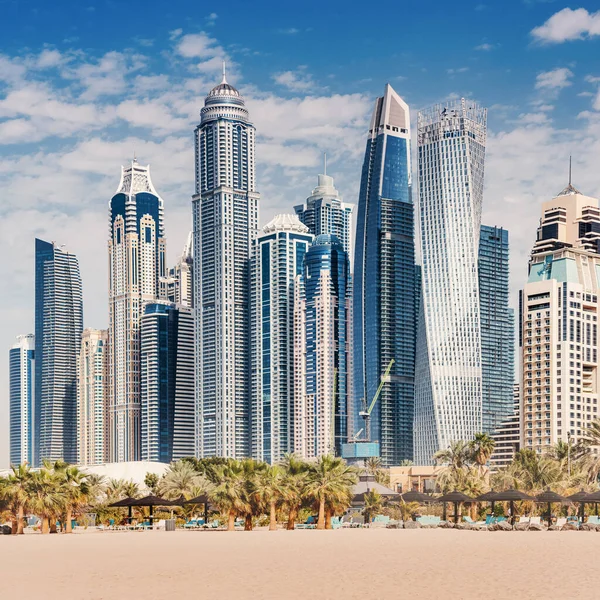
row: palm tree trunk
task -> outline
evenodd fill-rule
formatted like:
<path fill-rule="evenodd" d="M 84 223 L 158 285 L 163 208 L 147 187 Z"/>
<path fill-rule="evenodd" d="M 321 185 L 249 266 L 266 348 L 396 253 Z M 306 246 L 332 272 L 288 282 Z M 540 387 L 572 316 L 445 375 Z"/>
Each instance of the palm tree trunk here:
<path fill-rule="evenodd" d="M 252 514 L 246 514 L 245 519 L 244 530 L 247 531 L 252 531 L 253 529 L 252 518 Z"/>
<path fill-rule="evenodd" d="M 296 507 L 292 507 L 289 511 L 288 519 L 287 524 L 287 530 L 294 530 L 295 528 L 295 522 L 298 512 Z"/>
<path fill-rule="evenodd" d="M 47 517 L 42 517 L 41 522 L 41 534 L 48 534 L 50 531 L 50 527 L 49 518 Z"/>
<path fill-rule="evenodd" d="M 278 530 L 277 529 L 276 510 L 276 506 L 274 501 L 273 501 L 271 502 L 270 503 L 270 519 L 269 530 L 272 531 Z"/>
<path fill-rule="evenodd" d="M 325 529 L 325 500 L 323 496 L 320 500 L 319 505 L 319 509 L 317 527 L 318 530 L 322 530 Z"/>
<path fill-rule="evenodd" d="M 23 534 L 24 532 L 24 507 L 21 503 L 18 507 L 17 516 L 17 525 L 16 534 Z"/>
<path fill-rule="evenodd" d="M 66 534 L 72 533 L 72 509 L 68 508 L 66 513 L 66 517 L 65 532 Z"/>
<path fill-rule="evenodd" d="M 331 520 L 332 517 L 332 513 L 330 509 L 325 510 L 325 529 L 332 529 Z"/>
<path fill-rule="evenodd" d="M 11 535 L 14 535 L 18 533 L 18 519 L 13 518 L 11 521 Z"/>
<path fill-rule="evenodd" d="M 227 530 L 230 531 L 234 531 L 235 527 L 235 512 L 231 511 L 230 510 L 228 517 L 228 525 Z"/>

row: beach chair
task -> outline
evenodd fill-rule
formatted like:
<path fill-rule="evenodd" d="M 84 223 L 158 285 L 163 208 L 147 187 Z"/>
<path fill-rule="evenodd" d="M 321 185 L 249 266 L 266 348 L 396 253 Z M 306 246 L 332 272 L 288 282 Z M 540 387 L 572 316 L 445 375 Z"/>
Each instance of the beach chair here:
<path fill-rule="evenodd" d="M 472 520 L 470 516 L 462 516 L 463 522 L 465 522 L 469 524 L 476 524 L 476 522 Z"/>
<path fill-rule="evenodd" d="M 184 524 L 184 528 L 189 529 L 198 527 L 198 524 L 197 519 L 191 519 Z"/>
<path fill-rule="evenodd" d="M 165 530 L 166 528 L 165 520 L 163 519 L 162 519 L 158 521 L 159 522 L 153 524 L 152 529 L 155 530 Z"/>
<path fill-rule="evenodd" d="M 520 516 L 519 519 L 518 523 L 521 524 L 521 523 L 525 523 L 529 524 L 531 521 L 530 517 Z"/>
<path fill-rule="evenodd" d="M 600 517 L 595 515 L 590 515 L 587 520 L 587 523 L 598 525 L 600 525 Z"/>
<path fill-rule="evenodd" d="M 541 525 L 541 517 L 539 516 L 535 516 L 537 517 L 530 517 L 529 522 L 531 524 Z"/>
<path fill-rule="evenodd" d="M 567 519 L 563 517 L 564 518 L 558 518 L 556 522 L 557 527 L 561 527 L 567 523 Z"/>
<path fill-rule="evenodd" d="M 332 529 L 334 529 L 334 530 L 342 527 L 342 523 L 339 517 L 332 517 L 331 522 Z"/>

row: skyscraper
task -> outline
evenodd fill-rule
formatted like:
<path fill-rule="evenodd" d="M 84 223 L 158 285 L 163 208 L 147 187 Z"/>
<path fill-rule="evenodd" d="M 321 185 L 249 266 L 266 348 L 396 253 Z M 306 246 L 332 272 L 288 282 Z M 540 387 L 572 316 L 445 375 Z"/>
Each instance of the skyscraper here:
<path fill-rule="evenodd" d="M 18 336 L 16 342 L 9 351 L 9 420 L 10 461 L 11 465 L 18 465 L 26 462 L 30 465 L 34 464 L 35 424 L 34 385 L 35 346 L 33 334 Z"/>
<path fill-rule="evenodd" d="M 39 465 L 42 459 L 57 460 L 61 459 L 75 464 L 77 457 L 77 428 L 76 419 L 77 397 L 77 364 L 83 326 L 82 285 L 78 261 L 75 255 L 68 252 L 54 242 L 49 243 L 36 238 L 35 243 L 35 338 L 36 342 L 35 395 L 35 449 L 34 464 Z"/>
<path fill-rule="evenodd" d="M 141 323 L 141 444 L 142 460 L 168 462 L 195 455 L 195 422 L 193 320 L 190 308 L 164 302 L 146 303 Z"/>
<path fill-rule="evenodd" d="M 140 345 L 139 334 L 140 320 L 146 303 L 155 301 L 159 294 L 159 279 L 165 276 L 165 258 L 166 246 L 163 218 L 163 201 L 156 191 L 150 178 L 149 167 L 140 165 L 134 159 L 129 167 L 122 167 L 121 180 L 116 193 L 110 201 L 109 276 L 109 377 L 110 384 L 109 425 L 109 455 L 112 462 L 140 460 L 140 442 L 141 394 L 140 387 Z"/>
<path fill-rule="evenodd" d="M 182 253 L 175 266 L 169 269 L 166 276 L 160 278 L 160 290 L 159 297 L 170 302 L 183 306 L 193 307 L 193 293 L 192 271 L 193 267 L 192 246 L 192 235 L 190 232 Z"/>
<path fill-rule="evenodd" d="M 590 423 L 598 418 L 600 381 L 598 357 L 598 328 L 600 284 L 600 209 L 598 200 L 581 194 L 570 182 L 555 198 L 542 204 L 542 217 L 530 258 L 528 280 L 520 294 L 519 309 L 519 343 L 521 367 L 521 447 L 541 453 L 558 442 L 575 443 L 581 439 Z"/>
<path fill-rule="evenodd" d="M 252 260 L 252 390 L 251 421 L 252 457 L 271 463 L 278 463 L 287 452 L 293 452 L 294 362 L 294 285 L 296 276 L 302 273 L 304 257 L 314 238 L 295 215 L 278 215 L 263 228 L 263 235 L 257 239 Z"/>
<path fill-rule="evenodd" d="M 81 465 L 95 465 L 107 462 L 108 458 L 108 330 L 87 329 L 83 330 L 80 352 L 78 362 L 77 403 L 77 441 L 78 445 L 77 462 Z"/>
<path fill-rule="evenodd" d="M 369 405 L 391 360 L 395 361 L 371 416 L 370 425 L 370 440 L 379 442 L 382 461 L 386 465 L 399 464 L 403 459 L 412 459 L 415 350 L 417 296 L 414 239 L 414 213 L 411 192 L 410 118 L 408 106 L 388 84 L 382 97 L 377 99 L 370 126 L 363 165 L 357 217 L 353 289 L 353 319 L 354 375 L 352 429 L 355 435 L 364 425 L 359 415 L 364 403 Z"/>
<path fill-rule="evenodd" d="M 482 431 L 489 434 L 493 433 L 513 412 L 514 358 L 514 312 L 509 306 L 509 232 L 502 228 L 481 225 L 478 264 L 481 341 L 482 391 Z"/>
<path fill-rule="evenodd" d="M 295 212 L 302 223 L 307 226 L 310 233 L 316 236 L 326 234 L 334 235 L 341 241 L 346 252 L 351 256 L 351 222 L 354 205 L 345 203 L 334 185 L 333 177 L 323 174 L 319 174 L 317 187 L 313 189 L 312 194 L 307 198 L 306 203 L 294 207 Z"/>
<path fill-rule="evenodd" d="M 304 259 L 303 274 L 296 277 L 294 319 L 294 452 L 305 458 L 312 458 L 327 454 L 340 454 L 342 445 L 348 438 L 348 393 L 350 372 L 349 339 L 350 317 L 349 276 L 349 260 L 340 240 L 331 235 L 321 235 L 316 237 Z"/>
<path fill-rule="evenodd" d="M 201 110 L 201 121 L 195 131 L 196 192 L 193 198 L 194 289 L 198 431 L 198 456 L 214 456 L 242 457 L 250 455 L 250 300 L 249 263 L 252 241 L 257 236 L 259 195 L 255 185 L 255 131 L 240 93 L 228 83 L 224 74 L 222 82 L 210 91 Z"/>
<path fill-rule="evenodd" d="M 415 391 L 415 463 L 430 465 L 436 450 L 447 448 L 452 441 L 469 440 L 482 429 L 482 379 L 478 255 L 482 208 L 486 130 L 486 110 L 470 100 L 461 99 L 420 112 L 418 116 L 418 141 L 422 266 L 422 297 L 417 348 L 417 368 Z"/>

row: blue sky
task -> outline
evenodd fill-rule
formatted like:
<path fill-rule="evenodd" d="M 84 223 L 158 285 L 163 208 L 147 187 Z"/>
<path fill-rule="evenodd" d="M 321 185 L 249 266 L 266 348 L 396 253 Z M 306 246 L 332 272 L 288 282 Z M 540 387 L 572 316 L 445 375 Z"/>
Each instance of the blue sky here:
<path fill-rule="evenodd" d="M 191 224 L 190 199 L 193 189 L 193 130 L 206 92 L 218 81 L 222 58 L 228 62 L 228 79 L 242 91 L 257 129 L 258 186 L 261 193 L 261 223 L 301 202 L 314 187 L 324 151 L 328 153 L 328 169 L 347 202 L 356 202 L 365 134 L 374 99 L 388 81 L 411 106 L 413 124 L 420 108 L 449 97 L 472 96 L 490 109 L 483 220 L 488 224 L 510 229 L 513 299 L 526 274 L 526 258 L 535 234 L 541 202 L 556 194 L 566 183 L 569 154 L 573 154 L 574 184 L 588 195 L 600 196 L 598 161 L 600 153 L 600 8 L 597 0 L 568 5 L 561 0 L 472 2 L 411 1 L 373 3 L 373 15 L 365 2 L 232 2 L 208 4 L 178 0 L 139 3 L 0 0 L 0 242 L 2 282 L 0 343 L 7 350 L 17 334 L 33 331 L 33 237 L 62 242 L 81 259 L 86 327 L 107 326 L 107 205 L 119 182 L 120 168 L 136 152 L 140 163 L 150 163 L 154 185 L 164 198 L 170 259 L 180 252 Z M 0 367 L 0 467 L 7 462 L 7 360 Z"/>

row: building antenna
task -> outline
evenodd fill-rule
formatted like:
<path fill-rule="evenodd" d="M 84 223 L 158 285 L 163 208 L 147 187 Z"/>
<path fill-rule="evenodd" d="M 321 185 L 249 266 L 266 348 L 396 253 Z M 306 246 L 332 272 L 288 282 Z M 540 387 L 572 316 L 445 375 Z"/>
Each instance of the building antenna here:
<path fill-rule="evenodd" d="M 134 148 L 133 155 L 133 162 L 137 162 L 136 152 Z"/>
<path fill-rule="evenodd" d="M 226 78 L 226 63 L 224 59 L 222 62 L 222 82 L 220 82 L 224 84 L 227 83 Z"/>
<path fill-rule="evenodd" d="M 572 157 L 570 154 L 569 161 L 569 182 L 568 180 L 569 186 L 571 186 L 572 180 Z"/>

